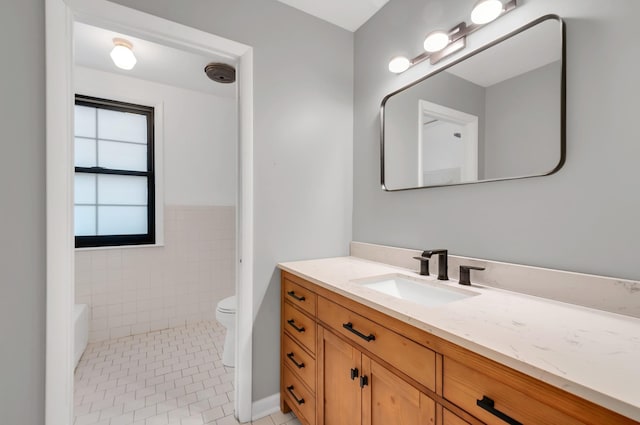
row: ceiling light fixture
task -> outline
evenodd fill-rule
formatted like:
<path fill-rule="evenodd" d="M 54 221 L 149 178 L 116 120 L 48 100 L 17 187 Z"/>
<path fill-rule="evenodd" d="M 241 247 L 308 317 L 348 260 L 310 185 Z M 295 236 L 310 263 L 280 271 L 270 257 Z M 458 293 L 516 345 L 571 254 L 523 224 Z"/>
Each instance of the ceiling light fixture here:
<path fill-rule="evenodd" d="M 478 0 L 474 6 L 471 13 L 471 23 L 462 22 L 448 31 L 437 30 L 428 34 L 424 41 L 424 46 L 425 52 L 412 59 L 400 56 L 394 57 L 389 63 L 389 71 L 399 74 L 416 65 L 428 59 L 432 65 L 446 57 L 462 49 L 466 46 L 466 37 L 473 32 L 492 21 L 516 8 L 517 4 L 517 0 L 508 0 L 505 4 L 500 0 Z"/>
<path fill-rule="evenodd" d="M 136 57 L 132 51 L 133 46 L 129 41 L 121 38 L 114 38 L 113 41 L 114 47 L 111 52 L 110 55 L 115 65 L 119 68 L 126 70 L 131 70 L 136 65 L 137 61 Z"/>

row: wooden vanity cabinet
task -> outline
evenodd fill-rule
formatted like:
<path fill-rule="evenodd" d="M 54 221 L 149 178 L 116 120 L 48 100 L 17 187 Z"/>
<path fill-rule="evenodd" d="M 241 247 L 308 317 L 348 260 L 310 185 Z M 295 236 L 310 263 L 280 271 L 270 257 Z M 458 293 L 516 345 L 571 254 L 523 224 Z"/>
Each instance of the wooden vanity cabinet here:
<path fill-rule="evenodd" d="M 509 424 L 548 425 L 640 425 L 635 421 L 474 353 L 348 298 L 284 271 L 282 275 L 281 366 L 281 408 L 284 413 L 292 410 L 304 425 L 502 425 Z"/>

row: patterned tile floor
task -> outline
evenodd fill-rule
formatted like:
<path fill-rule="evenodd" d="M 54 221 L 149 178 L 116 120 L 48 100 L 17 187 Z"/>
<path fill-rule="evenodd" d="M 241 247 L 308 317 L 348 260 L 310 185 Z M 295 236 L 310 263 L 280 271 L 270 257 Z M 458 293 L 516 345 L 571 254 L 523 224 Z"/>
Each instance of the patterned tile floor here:
<path fill-rule="evenodd" d="M 222 365 L 221 357 L 225 328 L 213 321 L 89 344 L 75 372 L 74 425 L 238 425 L 233 416 L 233 369 Z M 291 414 L 278 413 L 252 422 L 256 425 L 300 425 L 299 421 Z"/>

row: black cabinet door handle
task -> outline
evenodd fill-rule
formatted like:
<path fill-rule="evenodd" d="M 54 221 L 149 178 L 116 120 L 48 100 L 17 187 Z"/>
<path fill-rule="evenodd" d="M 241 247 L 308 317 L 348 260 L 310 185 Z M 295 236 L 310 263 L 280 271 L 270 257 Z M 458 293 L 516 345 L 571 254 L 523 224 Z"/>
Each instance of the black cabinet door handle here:
<path fill-rule="evenodd" d="M 291 352 L 287 354 L 287 356 L 293 363 L 296 367 L 300 369 L 305 367 L 305 364 L 303 363 L 298 363 L 294 358 L 294 354 L 295 353 Z"/>
<path fill-rule="evenodd" d="M 482 396 L 484 397 L 480 400 L 475 401 L 478 406 L 497 417 L 502 420 L 508 424 L 513 425 L 522 425 L 522 423 L 514 419 L 502 412 L 496 409 L 494 400 L 486 396 Z"/>
<path fill-rule="evenodd" d="M 363 388 L 367 385 L 368 385 L 368 377 L 366 376 L 361 376 L 360 379 L 360 387 Z"/>
<path fill-rule="evenodd" d="M 301 399 L 298 398 L 293 391 L 294 390 L 294 386 L 292 385 L 286 388 L 287 390 L 298 404 L 299 405 L 300 405 L 304 404 L 305 400 L 303 398 Z"/>
<path fill-rule="evenodd" d="M 363 339 L 368 342 L 373 341 L 375 340 L 375 336 L 372 334 L 366 335 L 353 328 L 353 323 L 349 322 L 342 325 L 343 327 L 344 328 Z"/>
<path fill-rule="evenodd" d="M 287 321 L 288 324 L 297 331 L 297 332 L 302 333 L 306 330 L 305 329 L 304 327 L 297 327 L 295 324 L 295 320 L 293 319 L 291 319 Z"/>
<path fill-rule="evenodd" d="M 291 297 L 297 300 L 302 302 L 305 301 L 305 297 L 303 296 L 297 296 L 295 292 L 294 291 L 290 291 L 286 293 Z"/>
<path fill-rule="evenodd" d="M 357 368 L 353 368 L 350 370 L 350 374 L 351 380 L 355 380 L 359 375 L 359 372 Z"/>

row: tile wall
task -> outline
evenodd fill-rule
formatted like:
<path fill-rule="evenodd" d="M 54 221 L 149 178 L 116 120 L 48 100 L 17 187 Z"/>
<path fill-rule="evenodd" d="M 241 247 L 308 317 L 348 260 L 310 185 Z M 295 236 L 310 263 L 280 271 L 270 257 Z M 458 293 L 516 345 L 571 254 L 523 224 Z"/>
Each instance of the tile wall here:
<path fill-rule="evenodd" d="M 235 207 L 219 206 L 165 206 L 165 246 L 143 248 L 133 247 L 76 251 L 76 302 L 90 305 L 90 341 L 94 342 L 178 326 L 215 318 L 215 308 L 218 300 L 233 294 L 235 289 Z"/>

